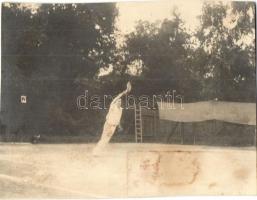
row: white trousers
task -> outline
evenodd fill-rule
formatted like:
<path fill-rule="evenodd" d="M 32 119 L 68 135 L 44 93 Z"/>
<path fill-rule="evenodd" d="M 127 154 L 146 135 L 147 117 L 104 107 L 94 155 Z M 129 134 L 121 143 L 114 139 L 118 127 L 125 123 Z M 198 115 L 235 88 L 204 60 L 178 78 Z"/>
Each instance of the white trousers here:
<path fill-rule="evenodd" d="M 109 142 L 114 133 L 116 129 L 117 125 L 113 125 L 108 123 L 109 122 L 105 122 L 102 134 L 100 139 L 93 151 L 93 153 L 100 153 L 105 147 Z"/>

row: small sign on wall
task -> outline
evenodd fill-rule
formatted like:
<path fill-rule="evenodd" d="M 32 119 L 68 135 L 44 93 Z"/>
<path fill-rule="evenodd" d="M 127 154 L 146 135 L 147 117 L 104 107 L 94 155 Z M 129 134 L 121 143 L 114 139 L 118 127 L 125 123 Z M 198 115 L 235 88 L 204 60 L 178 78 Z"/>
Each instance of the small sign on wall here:
<path fill-rule="evenodd" d="M 22 95 L 20 99 L 21 103 L 23 104 L 27 103 L 27 96 L 23 95 Z"/>

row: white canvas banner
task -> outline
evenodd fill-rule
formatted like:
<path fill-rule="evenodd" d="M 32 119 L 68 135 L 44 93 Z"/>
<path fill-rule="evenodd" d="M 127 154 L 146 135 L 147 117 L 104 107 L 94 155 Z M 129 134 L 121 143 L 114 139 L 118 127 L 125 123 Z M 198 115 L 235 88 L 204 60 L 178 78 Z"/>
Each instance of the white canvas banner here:
<path fill-rule="evenodd" d="M 219 120 L 234 123 L 252 125 L 256 125 L 256 103 L 244 103 L 232 102 L 210 101 L 205 102 L 187 103 L 182 104 L 176 103 L 175 104 L 164 102 L 158 102 L 159 115 L 160 119 L 165 120 L 175 121 L 182 122 L 197 122 L 209 120 Z"/>

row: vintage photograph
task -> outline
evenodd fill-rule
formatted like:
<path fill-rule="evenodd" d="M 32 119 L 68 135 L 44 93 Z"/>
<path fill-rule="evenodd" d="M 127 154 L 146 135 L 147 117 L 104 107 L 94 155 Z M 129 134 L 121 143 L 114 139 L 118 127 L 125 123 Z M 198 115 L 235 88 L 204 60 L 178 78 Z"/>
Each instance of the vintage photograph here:
<path fill-rule="evenodd" d="M 249 1 L 209 1 L 195 0 L 191 1 L 157 0 L 149 1 L 90 3 L 46 3 L 4 2 L 1 6 L 0 139 L 0 198 L 105 198 L 160 197 L 198 195 L 257 195 L 256 174 L 256 45 L 255 40 L 256 18 L 256 3 Z"/>

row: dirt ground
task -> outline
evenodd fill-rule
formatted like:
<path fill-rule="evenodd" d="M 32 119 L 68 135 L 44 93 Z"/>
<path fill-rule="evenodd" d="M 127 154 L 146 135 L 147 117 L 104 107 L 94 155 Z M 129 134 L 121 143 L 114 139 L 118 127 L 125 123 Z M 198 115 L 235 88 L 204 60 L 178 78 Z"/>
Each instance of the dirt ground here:
<path fill-rule="evenodd" d="M 234 148 L 180 145 L 146 144 L 120 143 L 111 143 L 101 155 L 93 156 L 91 153 L 94 144 L 20 144 L 2 143 L 0 146 L 0 198 L 69 198 L 86 197 L 90 198 L 95 197 L 139 197 L 160 196 L 183 195 L 241 195 L 239 194 L 251 195 L 256 194 L 256 153 L 255 148 Z"/>

